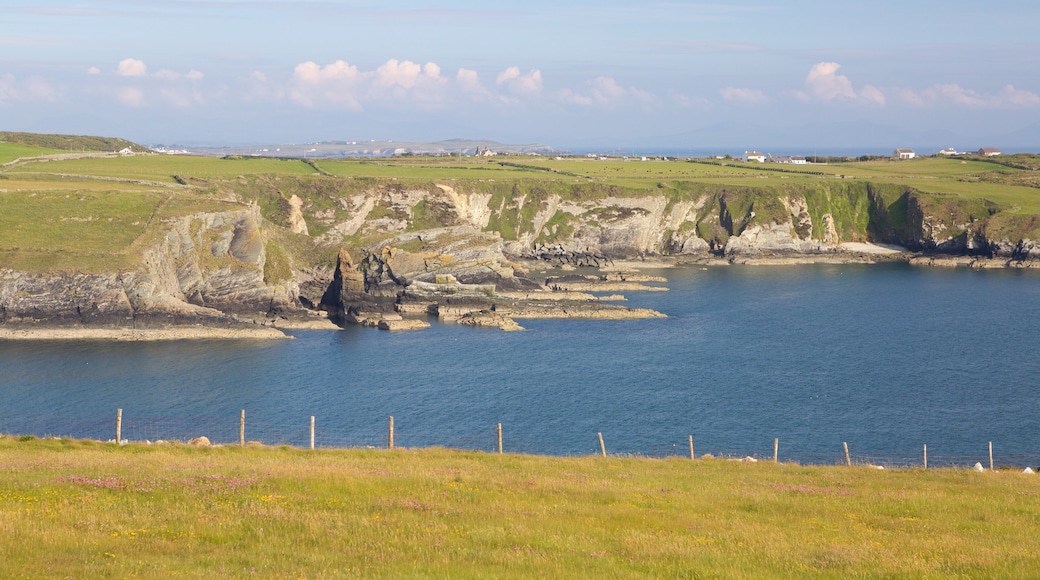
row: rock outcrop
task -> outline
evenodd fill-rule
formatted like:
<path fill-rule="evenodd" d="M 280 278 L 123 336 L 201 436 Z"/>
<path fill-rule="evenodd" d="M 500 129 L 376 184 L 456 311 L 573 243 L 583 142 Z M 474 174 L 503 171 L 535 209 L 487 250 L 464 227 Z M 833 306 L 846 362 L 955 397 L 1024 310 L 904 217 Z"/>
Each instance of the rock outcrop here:
<path fill-rule="evenodd" d="M 258 207 L 253 206 L 239 211 L 192 215 L 169 222 L 166 236 L 144 253 L 141 270 L 103 274 L 0 271 L 0 322 L 10 324 L 26 323 L 61 326 L 76 325 L 141 328 L 194 324 L 232 327 L 244 324 L 236 315 L 249 315 L 254 320 L 272 319 L 299 310 L 298 291 L 294 281 L 269 285 L 264 279 L 264 243 L 259 230 L 260 216 Z"/>
<path fill-rule="evenodd" d="M 230 327 L 244 323 L 274 324 L 309 310 L 324 310 L 339 324 L 351 323 L 388 329 L 419 328 L 428 315 L 472 325 L 512 328 L 513 319 L 529 317 L 623 318 L 657 315 L 603 303 L 595 294 L 662 289 L 645 280 L 550 277 L 528 273 L 538 270 L 608 269 L 623 261 L 675 257 L 681 260 L 775 263 L 852 259 L 866 261 L 902 259 L 924 264 L 984 267 L 1033 267 L 1040 262 L 1040 217 L 1008 211 L 986 200 L 919 192 L 907 187 L 822 179 L 818 185 L 760 188 L 684 183 L 658 184 L 656 190 L 636 190 L 598 183 L 476 180 L 403 184 L 394 180 L 260 176 L 220 182 L 212 185 L 229 198 L 250 199 L 238 209 L 176 217 L 162 224 L 154 242 L 142 251 L 140 268 L 104 273 L 0 271 L 0 324 L 92 325 L 126 328 L 195 324 Z M 262 216 L 260 207 L 275 208 Z"/>

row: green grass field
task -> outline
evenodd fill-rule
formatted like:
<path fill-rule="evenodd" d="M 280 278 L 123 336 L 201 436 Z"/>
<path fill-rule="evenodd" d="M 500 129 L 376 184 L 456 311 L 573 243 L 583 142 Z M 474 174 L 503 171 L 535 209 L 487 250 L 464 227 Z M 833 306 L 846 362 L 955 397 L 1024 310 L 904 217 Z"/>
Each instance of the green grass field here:
<path fill-rule="evenodd" d="M 34 146 L 12 143 L 0 142 L 0 164 L 8 163 L 22 157 L 31 157 L 59 153 L 59 150 L 43 148 Z"/>
<path fill-rule="evenodd" d="M 310 175 L 315 173 L 314 168 L 301 161 L 264 158 L 247 158 L 229 159 L 189 156 L 169 156 L 151 155 L 104 158 L 93 158 L 43 162 L 16 167 L 7 173 L 12 176 L 25 173 L 108 177 L 124 179 L 176 183 L 174 176 L 205 178 L 232 178 L 242 175 L 265 173 L 296 175 Z"/>
<path fill-rule="evenodd" d="M 1032 577 L 1040 563 L 1040 476 L 1008 471 L 980 473 L 966 470 L 887 470 L 705 460 L 527 456 L 441 450 L 307 450 L 232 446 L 200 449 L 171 445 L 127 445 L 0 437 L 0 525 L 9 541 L 0 543 L 0 562 L 8 577 L 174 577 L 178 576 L 359 577 L 701 578 Z"/>

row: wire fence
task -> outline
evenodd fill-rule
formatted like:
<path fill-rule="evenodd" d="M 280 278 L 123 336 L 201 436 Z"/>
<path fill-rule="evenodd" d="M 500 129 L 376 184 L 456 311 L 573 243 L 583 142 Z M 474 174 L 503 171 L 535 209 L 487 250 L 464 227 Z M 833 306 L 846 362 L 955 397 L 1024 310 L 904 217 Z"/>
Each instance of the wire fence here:
<path fill-rule="evenodd" d="M 833 451 L 787 449 L 777 440 L 772 448 L 756 450 L 694 446 L 693 435 L 686 439 L 642 447 L 636 451 L 611 449 L 608 434 L 589 433 L 587 448 L 570 451 L 547 450 L 544 440 L 505 431 L 500 423 L 489 428 L 451 433 L 434 433 L 394 426 L 392 418 L 381 428 L 374 426 L 356 429 L 323 425 L 319 422 L 248 420 L 222 420 L 218 418 L 125 416 L 118 412 L 110 418 L 56 417 L 52 415 L 0 417 L 0 433 L 49 438 L 87 439 L 113 443 L 130 443 L 151 444 L 169 442 L 187 443 L 203 435 L 214 445 L 237 445 L 247 443 L 305 448 L 346 449 L 426 448 L 437 447 L 475 451 L 568 456 L 589 454 L 632 457 L 701 459 L 706 456 L 743 461 L 774 461 L 812 465 L 869 465 L 887 468 L 957 467 L 970 468 L 980 466 L 989 469 L 1021 469 L 1029 467 L 1040 472 L 1040 452 L 1020 453 L 1003 453 L 990 442 L 982 442 L 978 453 L 966 454 L 932 453 L 925 446 L 884 452 L 861 451 L 851 444 L 846 449 L 836 445 Z"/>

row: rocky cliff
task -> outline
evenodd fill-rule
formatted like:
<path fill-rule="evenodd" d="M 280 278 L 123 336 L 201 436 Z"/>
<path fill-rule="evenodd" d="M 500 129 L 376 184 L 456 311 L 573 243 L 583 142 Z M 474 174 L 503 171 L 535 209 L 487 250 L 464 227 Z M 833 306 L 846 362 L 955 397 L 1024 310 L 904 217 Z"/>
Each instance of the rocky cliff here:
<path fill-rule="evenodd" d="M 627 317 L 631 311 L 601 303 L 594 295 L 559 294 L 530 271 L 550 267 L 608 267 L 617 260 L 670 256 L 685 260 L 749 260 L 781 257 L 830 258 L 868 244 L 892 245 L 929 256 L 974 256 L 1011 263 L 1040 259 L 1040 217 L 1020 214 L 985 200 L 918 192 L 906 187 L 829 179 L 814 185 L 762 188 L 694 183 L 658 183 L 652 190 L 587 182 L 464 180 L 430 182 L 328 177 L 252 176 L 190 184 L 242 202 L 239 209 L 182 216 L 163 223 L 156 240 L 143 251 L 139 269 L 99 274 L 26 272 L 0 268 L 0 323 L 39 323 L 127 326 L 197 323 L 220 325 L 276 321 L 312 309 L 327 310 L 336 321 L 405 328 L 400 319 L 415 315 L 436 315 L 476 324 L 509 325 L 502 319 L 535 316 Z"/>
<path fill-rule="evenodd" d="M 233 326 L 240 323 L 231 315 L 239 313 L 277 316 L 280 312 L 299 310 L 297 286 L 293 280 L 273 284 L 264 279 L 265 255 L 259 208 L 253 206 L 237 211 L 199 214 L 176 219 L 164 225 L 165 234 L 160 241 L 143 253 L 141 269 L 103 274 L 23 272 L 6 269 L 0 270 L 0 323 L 30 323 L 36 325 L 84 325 L 129 327 L 142 327 L 192 323 Z"/>
<path fill-rule="evenodd" d="M 268 181 L 230 184 L 244 195 L 259 196 L 261 205 L 277 209 L 264 215 L 284 228 L 300 228 L 301 218 L 318 245 L 364 248 L 420 248 L 430 237 L 454 230 L 458 239 L 444 254 L 459 262 L 489 260 L 488 250 L 513 258 L 560 260 L 564 255 L 587 265 L 599 265 L 603 260 L 649 256 L 707 256 L 812 255 L 840 252 L 846 242 L 896 245 L 913 252 L 976 255 L 1012 259 L 1035 258 L 1040 229 L 1036 217 L 1020 215 L 985 200 L 919 192 L 906 187 L 860 181 L 822 180 L 816 185 L 760 188 L 692 183 L 661 183 L 653 191 L 591 183 L 463 181 L 402 184 L 394 180 L 315 178 L 273 178 Z M 445 265 L 443 257 L 433 261 L 426 255 L 423 266 L 432 271 Z M 294 211 L 286 209 L 291 198 Z"/>

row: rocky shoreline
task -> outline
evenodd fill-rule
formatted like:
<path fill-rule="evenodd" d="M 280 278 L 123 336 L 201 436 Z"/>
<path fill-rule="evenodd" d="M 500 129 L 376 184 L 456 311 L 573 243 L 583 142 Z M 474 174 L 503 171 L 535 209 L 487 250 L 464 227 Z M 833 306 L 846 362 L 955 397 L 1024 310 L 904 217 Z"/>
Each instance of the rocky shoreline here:
<path fill-rule="evenodd" d="M 268 340 L 292 339 L 292 337 L 273 327 L 239 328 L 219 328 L 192 326 L 148 329 L 92 327 L 41 328 L 24 325 L 0 325 L 0 341 L 75 341 L 80 340 L 126 342 L 150 342 L 180 340 Z"/>

